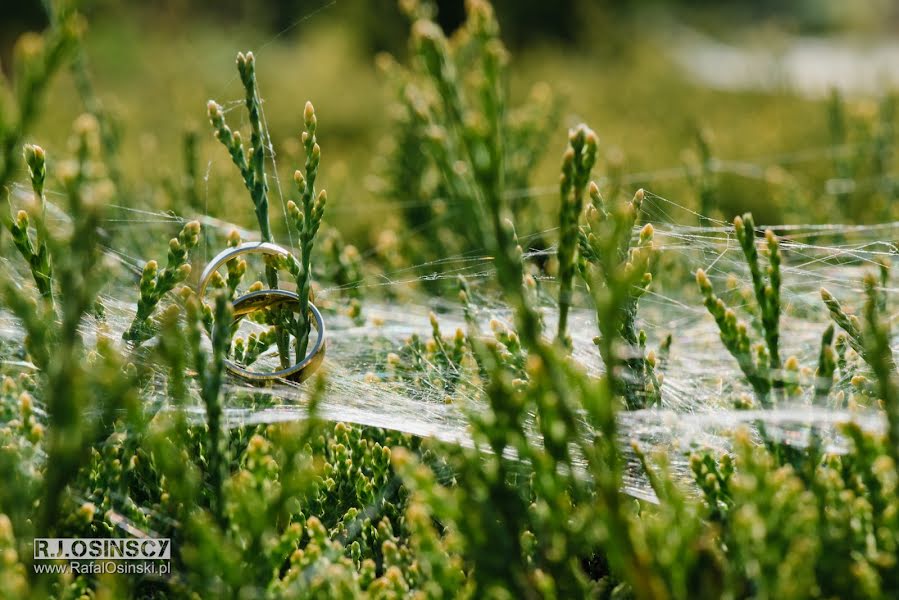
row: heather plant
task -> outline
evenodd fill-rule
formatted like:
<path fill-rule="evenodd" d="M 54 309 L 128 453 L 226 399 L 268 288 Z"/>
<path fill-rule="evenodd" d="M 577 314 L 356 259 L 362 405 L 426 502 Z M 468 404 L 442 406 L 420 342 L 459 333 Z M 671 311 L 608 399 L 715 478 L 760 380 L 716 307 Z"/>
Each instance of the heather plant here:
<path fill-rule="evenodd" d="M 77 482 L 80 471 L 89 464 L 93 447 L 108 437 L 123 419 L 133 426 L 140 425 L 137 382 L 135 369 L 126 369 L 125 361 L 110 338 L 101 332 L 90 346 L 81 336 L 81 323 L 95 313 L 95 303 L 103 281 L 103 255 L 95 232 L 100 220 L 101 208 L 110 191 L 105 181 L 89 175 L 94 120 L 80 120 L 76 129 L 76 159 L 62 170 L 61 179 L 67 201 L 66 209 L 73 218 L 70 227 L 50 233 L 44 225 L 37 225 L 53 266 L 52 293 L 59 298 L 58 304 L 31 301 L 31 290 L 16 283 L 8 272 L 3 274 L 0 290 L 4 305 L 18 317 L 27 335 L 26 350 L 40 371 L 38 379 L 22 388 L 19 398 L 21 421 L 29 429 L 23 439 L 31 448 L 8 436 L 14 434 L 5 426 L 2 464 L 7 481 L 14 482 L 13 498 L 5 495 L 3 504 L 6 539 L 13 557 L 10 573 L 16 574 L 16 556 L 30 556 L 25 547 L 29 538 L 63 533 L 67 528 L 75 499 L 65 491 Z M 50 578 L 32 582 L 35 596 L 55 585 Z M 43 419 L 37 423 L 32 393 L 39 398 Z M 30 585 L 13 577 L 13 588 L 24 592 Z M 15 392 L 16 384 L 8 379 L 6 394 Z M 41 219 L 39 204 L 33 217 Z M 35 158 L 29 157 L 30 164 L 36 165 Z M 18 464 L 27 465 L 24 469 L 14 467 Z"/>
<path fill-rule="evenodd" d="M 298 244 L 300 256 L 266 262 L 266 284 L 278 285 L 277 269 L 288 271 L 301 299 L 300 318 L 291 321 L 280 309 L 262 309 L 246 317 L 257 329 L 244 336 L 236 328 L 233 303 L 241 289 L 261 290 L 263 282 L 247 282 L 247 261 L 234 258 L 213 278 L 203 299 L 185 287 L 201 234 L 232 249 L 244 241 L 236 229 L 223 238 L 191 221 L 170 243 L 166 268 L 148 260 L 137 285 L 121 286 L 106 260 L 105 211 L 112 195 L 133 187 L 111 164 L 102 111 L 77 119 L 69 160 L 53 162 L 16 128 L 12 174 L 22 155 L 32 191 L 6 195 L 17 210 L 2 211 L 10 237 L 0 271 L 0 304 L 19 334 L 0 346 L 0 597 L 306 597 L 889 598 L 898 595 L 899 390 L 892 356 L 887 262 L 864 278 L 859 298 L 821 294 L 833 322 L 824 329 L 815 369 L 802 367 L 783 348 L 791 312 L 789 247 L 768 230 L 761 239 L 749 214 L 733 222 L 747 277 L 744 291 L 736 274 L 719 299 L 708 271 L 696 274 L 703 300 L 761 409 L 749 421 L 724 408 L 714 416 L 740 423 L 713 450 L 688 438 L 651 450 L 632 423 L 666 414 L 654 409 L 681 392 L 662 387 L 663 373 L 681 350 L 664 331 L 655 352 L 642 328 L 655 262 L 671 234 L 646 222 L 651 195 L 641 190 L 622 201 L 623 181 L 591 180 L 598 149 L 597 135 L 583 124 L 570 129 L 562 163 L 555 245 L 540 240 L 548 260 L 536 269 L 516 232 L 543 219 L 529 200 L 530 171 L 548 136 L 549 113 L 542 104 L 508 111 L 506 58 L 490 6 L 473 0 L 461 31 L 448 40 L 436 24 L 431 4 L 402 3 L 414 18 L 412 68 L 391 67 L 392 84 L 401 86 L 405 108 L 392 132 L 398 145 L 389 155 L 395 185 L 406 182 L 428 210 L 451 216 L 435 236 L 412 236 L 376 250 L 386 269 L 476 247 L 490 260 L 483 277 L 459 278 L 459 305 L 445 298 L 416 331 L 361 316 L 364 285 L 389 274 L 372 268 L 340 233 L 322 224 L 328 194 L 316 188 L 321 156 L 312 104 L 303 112 L 305 164 L 295 175 L 295 200 L 285 205 L 284 232 Z M 31 540 L 45 537 L 171 537 L 173 572 L 167 576 L 36 574 Z M 310 333 L 305 308 L 320 281 L 350 300 L 348 315 L 340 315 L 329 292 L 316 301 L 339 333 L 363 329 L 365 337 L 337 339 L 323 375 L 305 382 L 255 387 L 227 373 L 226 358 L 252 365 L 272 344 L 291 363 L 288 332 L 302 356 Z M 214 129 L 242 176 L 263 240 L 271 241 L 267 157 L 273 152 L 255 80 L 255 57 L 248 53 L 237 58 L 251 135 L 247 146 L 214 102 L 207 109 Z M 368 392 L 381 417 L 392 415 L 391 399 L 400 395 L 435 424 L 454 415 L 463 421 L 454 438 L 427 439 L 387 429 L 323 420 Z M 846 398 L 863 419 L 835 426 L 810 420 L 786 431 L 776 411 L 788 401 L 823 409 Z M 195 142 L 187 142 L 184 185 L 175 196 L 199 212 Z M 341 344 L 368 343 L 359 365 L 342 365 Z M 404 309 L 394 285 L 384 292 L 391 319 Z M 594 348 L 574 317 L 596 320 Z M 265 424 L 269 414 L 288 415 L 301 406 L 304 418 Z M 463 326 L 450 330 L 442 313 L 458 307 Z M 61 219 L 48 219 L 45 212 L 57 192 Z M 404 227 L 422 226 L 421 213 L 407 212 Z M 371 286 L 372 315 L 378 315 L 378 286 Z M 687 228 L 678 243 L 705 229 Z M 864 419 L 883 419 L 882 433 Z"/>
<path fill-rule="evenodd" d="M 695 150 L 687 153 L 686 163 L 685 167 L 688 181 L 697 196 L 697 209 L 700 215 L 701 224 L 708 224 L 715 211 L 718 182 L 718 178 L 714 168 L 716 163 L 713 155 L 711 135 L 706 128 L 696 128 L 695 135 Z"/>
<path fill-rule="evenodd" d="M 267 141 L 264 137 L 261 103 L 256 85 L 255 58 L 252 53 L 245 54 L 239 53 L 236 61 L 239 75 L 245 91 L 245 103 L 251 128 L 250 146 L 245 149 L 242 137 L 239 131 L 233 131 L 226 123 L 222 107 L 212 100 L 207 103 L 207 111 L 215 136 L 227 150 L 234 164 L 238 169 L 252 201 L 262 241 L 269 242 L 273 241 L 269 216 L 268 182 L 265 165 L 265 150 Z M 277 326 L 275 337 L 282 368 L 289 365 L 289 341 L 285 323 L 281 323 Z M 268 285 L 273 288 L 278 286 L 277 268 L 269 262 L 266 266 L 266 277 Z"/>
<path fill-rule="evenodd" d="M 233 131 L 226 123 L 222 107 L 212 100 L 209 101 L 207 108 L 210 121 L 217 139 L 224 145 L 241 175 L 251 198 L 263 242 L 273 240 L 269 218 L 268 185 L 265 168 L 265 143 L 261 113 L 261 103 L 256 85 L 255 58 L 252 53 L 245 54 L 239 53 L 236 61 L 239 74 L 246 93 L 245 103 L 251 128 L 251 136 L 249 148 L 245 149 L 240 131 Z"/>
<path fill-rule="evenodd" d="M 161 299 L 189 276 L 191 271 L 189 252 L 199 243 L 200 227 L 198 221 L 192 221 L 184 226 L 178 236 L 170 240 L 166 267 L 160 272 L 156 260 L 148 261 L 142 271 L 139 286 L 140 295 L 134 319 L 129 327 L 123 334 L 123 339 L 137 343 L 145 341 L 154 335 L 155 329 L 149 320 Z"/>
<path fill-rule="evenodd" d="M 697 270 L 696 280 L 704 299 L 705 306 L 717 323 L 722 341 L 729 352 L 737 361 L 743 373 L 750 384 L 760 405 L 767 407 L 772 405 L 773 399 L 784 386 L 779 344 L 780 312 L 780 272 L 781 256 L 777 238 L 771 229 L 765 232 L 768 266 L 763 275 L 755 238 L 755 224 L 750 214 L 734 218 L 734 230 L 743 253 L 751 276 L 754 298 L 757 303 L 764 343 L 753 345 L 747 325 L 738 319 L 734 310 L 727 307 L 724 301 L 715 294 L 709 276 L 701 269 Z"/>
<path fill-rule="evenodd" d="M 881 355 L 872 354 L 866 346 L 864 333 L 865 329 L 857 315 L 848 314 L 842 305 L 827 289 L 822 287 L 820 291 L 821 298 L 827 309 L 830 317 L 834 324 L 844 331 L 844 344 L 868 364 L 870 368 L 875 369 L 875 362 L 879 360 L 886 360 L 890 365 L 894 364 L 891 352 Z M 879 272 L 876 280 L 870 275 L 866 277 L 866 288 L 870 296 L 870 300 L 876 303 L 876 308 L 881 311 L 886 310 L 886 297 L 883 291 L 889 283 L 889 265 L 881 260 L 879 264 Z"/>
<path fill-rule="evenodd" d="M 507 57 L 492 8 L 487 2 L 468 2 L 465 22 L 449 40 L 434 21 L 435 7 L 429 1 L 401 3 L 401 8 L 413 23 L 410 50 L 414 58 L 406 68 L 387 56 L 380 57 L 379 67 L 385 72 L 398 97 L 392 128 L 396 133 L 381 167 L 384 194 L 392 199 L 404 199 L 403 219 L 407 227 L 423 234 L 403 241 L 410 259 L 420 262 L 464 251 L 483 239 L 480 225 L 487 217 L 476 208 L 485 195 L 500 194 L 508 198 L 507 209 L 515 222 L 529 231 L 539 226 L 529 190 L 533 168 L 546 146 L 546 140 L 555 122 L 556 104 L 546 86 L 536 87 L 528 102 L 517 108 L 508 103 Z"/>
<path fill-rule="evenodd" d="M 41 213 L 36 222 L 36 235 L 33 243 L 29 231 L 30 220 L 27 211 L 19 210 L 14 220 L 10 218 L 6 219 L 6 224 L 10 231 L 16 248 L 28 264 L 41 297 L 52 305 L 52 270 L 46 238 L 44 185 L 46 176 L 45 155 L 44 151 L 40 146 L 26 145 L 24 152 L 32 186 L 34 204 Z"/>
<path fill-rule="evenodd" d="M 620 497 L 622 462 L 616 442 L 616 415 L 626 374 L 620 363 L 623 313 L 619 308 L 634 286 L 644 281 L 650 253 L 643 251 L 629 252 L 631 231 L 636 217 L 633 204 L 607 218 L 620 232 L 609 241 L 589 240 L 596 271 L 587 268 L 602 334 L 601 349 L 607 372 L 598 382 L 589 379 L 565 358 L 558 345 L 546 343 L 541 334 L 541 323 L 529 301 L 519 246 L 508 224 L 502 220 L 502 202 L 486 206 L 494 230 L 483 242 L 493 252 L 504 294 L 514 310 L 516 328 L 527 363 L 526 377 L 517 383 L 507 359 L 494 344 L 483 344 L 475 334 L 468 334 L 473 353 L 487 375 L 488 415 L 471 417 L 475 444 L 472 450 L 456 447 L 443 448 L 458 484 L 445 491 L 409 455 L 401 454 L 400 465 L 413 492 L 409 511 L 425 511 L 448 528 L 444 544 L 460 544 L 460 552 L 470 564 L 472 595 L 495 595 L 504 590 L 519 596 L 578 596 L 593 593 L 622 593 L 620 585 L 608 573 L 592 572 L 571 555 L 587 559 L 600 554 L 640 597 L 663 596 L 675 568 L 684 586 L 701 561 L 688 559 L 664 565 L 673 570 L 653 569 L 653 559 L 642 551 L 650 537 L 661 533 L 675 515 L 662 510 L 671 520 L 636 530 L 637 514 Z M 683 549 L 693 544 L 704 527 L 694 520 L 697 529 L 681 528 Z M 685 503 L 672 487 L 665 499 L 680 507 Z M 526 469 L 505 457 L 511 453 L 528 465 Z M 575 468 L 584 463 L 590 483 Z M 592 237 L 599 233 L 599 221 L 594 218 Z M 689 511 L 683 507 L 677 518 Z"/>
<path fill-rule="evenodd" d="M 601 335 L 594 340 L 600 349 L 607 367 L 626 372 L 617 381 L 622 383 L 628 408 L 636 409 L 659 402 L 661 380 L 655 373 L 655 361 L 646 359 L 646 335 L 637 328 L 637 303 L 652 281 L 651 270 L 655 255 L 652 245 L 653 227 L 648 224 L 640 231 L 634 244 L 633 229 L 639 219 L 644 194 L 640 189 L 631 201 L 613 204 L 608 210 L 596 184 L 590 178 L 597 151 L 597 135 L 583 124 L 569 131 L 568 146 L 564 154 L 560 182 L 559 240 L 558 245 L 559 313 L 556 340 L 570 349 L 571 341 L 567 336 L 567 320 L 574 298 L 573 289 L 575 273 L 580 273 L 594 304 Z M 603 291 L 620 288 L 627 289 L 629 284 L 617 281 L 617 272 L 624 269 L 635 280 L 628 293 L 620 296 L 616 293 L 613 301 L 620 312 L 614 328 L 607 329 L 603 320 Z M 584 207 L 587 195 L 591 202 Z"/>
<path fill-rule="evenodd" d="M 363 281 L 368 272 L 362 256 L 356 246 L 345 242 L 339 231 L 333 228 L 322 231 L 321 247 L 324 276 L 333 283 L 347 301 L 346 312 L 359 326 L 365 322 L 365 316 L 362 309 L 365 296 Z"/>
<path fill-rule="evenodd" d="M 814 428 L 809 448 L 800 451 L 766 436 L 766 446 L 757 447 L 744 430 L 737 436 L 736 460 L 725 454 L 716 460 L 709 454 L 695 454 L 690 465 L 704 497 L 708 518 L 722 526 L 721 540 L 728 566 L 727 586 L 738 593 L 775 597 L 805 597 L 810 589 L 823 596 L 889 597 L 896 586 L 895 571 L 881 560 L 883 548 L 894 548 L 896 531 L 892 524 L 893 484 L 896 472 L 895 437 L 896 408 L 893 400 L 895 369 L 888 343 L 889 330 L 882 317 L 887 269 L 882 263 L 879 277 L 869 273 L 865 278 L 865 322 L 847 316 L 832 295 L 822 289 L 823 299 L 835 322 L 846 329 L 843 345 L 856 345 L 877 380 L 871 395 L 880 398 L 888 426 L 885 438 L 869 434 L 853 424 L 842 428 L 852 447 L 845 455 L 827 454 Z M 834 325 L 824 330 L 812 394 L 817 402 L 826 402 L 832 390 L 838 359 L 834 346 Z M 873 534 L 863 546 L 843 523 L 843 515 L 860 513 Z M 718 320 L 725 346 L 734 342 L 727 337 L 741 332 L 720 319 L 722 301 L 709 311 Z M 710 283 L 701 271 L 697 277 L 710 305 Z M 742 368 L 747 381 L 759 393 L 751 378 L 758 371 Z M 784 390 L 795 395 L 800 389 L 787 383 Z M 851 568 L 841 562 L 848 556 L 856 557 Z M 776 297 L 769 285 L 762 288 L 770 299 Z M 746 255 L 747 262 L 757 259 L 751 249 Z M 765 232 L 771 253 L 772 234 Z M 785 362 L 785 374 L 790 372 L 791 359 Z M 748 347 L 745 336 L 739 348 Z M 750 264 L 750 272 L 759 271 Z M 740 240 L 745 252 L 747 244 Z"/>
<path fill-rule="evenodd" d="M 569 145 L 564 155 L 560 188 L 561 199 L 560 218 L 560 230 L 558 251 L 559 273 L 559 317 L 557 338 L 565 342 L 568 312 L 572 304 L 573 284 L 577 261 L 577 230 L 584 203 L 584 198 L 592 169 L 595 162 L 597 147 L 596 133 L 583 126 L 569 133 Z"/>
<path fill-rule="evenodd" d="M 593 202 L 587 207 L 584 226 L 579 232 L 579 244 L 581 248 L 581 271 L 596 308 L 596 316 L 600 331 L 599 339 L 595 341 L 608 368 L 621 372 L 615 380 L 621 384 L 628 408 L 634 409 L 658 403 L 660 399 L 660 380 L 656 374 L 653 360 L 647 360 L 645 333 L 637 327 L 638 302 L 653 280 L 651 271 L 656 254 L 653 245 L 654 230 L 651 224 L 644 225 L 634 240 L 633 230 L 639 216 L 644 194 L 642 190 L 638 190 L 631 201 L 622 203 L 607 209 L 594 182 L 588 191 Z M 614 327 L 608 328 L 609 322 L 604 316 L 609 301 L 619 314 Z M 614 291 L 611 299 L 604 296 Z"/>
<path fill-rule="evenodd" d="M 230 260 L 226 263 L 227 275 L 226 284 L 227 286 L 229 299 L 233 300 L 238 287 L 241 283 L 247 269 L 247 264 L 246 260 L 239 258 Z M 237 230 L 232 230 L 229 234 L 226 243 L 229 248 L 237 248 L 242 242 L 241 236 Z"/>
<path fill-rule="evenodd" d="M 472 354 L 470 340 L 460 327 L 452 336 L 445 335 L 441 330 L 438 317 L 432 312 L 429 317 L 431 328 L 431 337 L 423 341 L 417 333 L 410 336 L 399 349 L 386 355 L 383 373 L 388 381 L 401 381 L 415 389 L 440 390 L 444 396 L 444 402 L 451 403 L 456 399 L 469 397 L 482 374 Z M 501 352 L 507 356 L 510 364 L 516 363 L 516 357 L 511 356 L 520 350 L 515 334 L 497 320 L 490 324 L 494 331 L 494 338 L 491 342 Z M 369 377 L 378 377 L 372 372 Z"/>
<path fill-rule="evenodd" d="M 457 147 L 442 136 L 434 152 L 446 162 L 442 173 L 449 186 L 476 191 L 467 209 L 480 226 L 476 243 L 487 248 L 494 258 L 499 285 L 513 311 L 516 334 L 527 362 L 526 377 L 513 384 L 513 372 L 496 344 L 483 344 L 473 330 L 468 336 L 474 356 L 487 379 L 488 417 L 472 416 L 475 449 L 444 448 L 458 483 L 445 498 L 429 479 L 412 471 L 414 494 L 423 494 L 420 506 L 430 506 L 434 517 L 459 535 L 472 569 L 475 595 L 492 595 L 505 588 L 518 595 L 576 595 L 585 593 L 592 585 L 579 564 L 567 556 L 589 556 L 601 548 L 604 528 L 617 543 L 609 559 L 624 572 L 641 572 L 645 558 L 636 551 L 628 526 L 629 515 L 619 497 L 621 466 L 615 440 L 616 391 L 622 384 L 623 374 L 619 364 L 623 311 L 617 310 L 634 285 L 646 285 L 651 228 L 644 233 L 638 249 L 630 253 L 630 236 L 637 214 L 633 203 L 610 219 L 611 240 L 585 233 L 592 265 L 581 270 L 590 282 L 602 335 L 601 350 L 608 372 L 599 385 L 589 382 L 569 364 L 557 347 L 542 340 L 542 320 L 532 304 L 520 245 L 507 217 L 510 213 L 496 166 L 500 165 L 505 139 L 499 135 L 499 125 L 487 123 L 483 130 L 462 131 L 467 145 L 487 150 L 466 169 L 452 168 L 446 148 Z M 580 127 L 571 133 L 571 146 L 563 163 L 560 257 L 562 273 L 568 273 L 559 302 L 568 306 L 580 207 L 596 148 L 595 135 Z M 459 112 L 457 91 L 452 89 L 454 73 L 446 57 L 445 43 L 434 27 L 420 21 L 416 25 L 421 54 L 450 115 Z M 488 49 L 484 67 L 486 78 L 483 96 L 488 107 L 502 105 L 502 87 L 492 80 L 498 60 Z M 594 494 L 572 470 L 578 458 L 585 459 L 597 490 Z M 503 457 L 511 452 L 531 467 L 530 484 L 522 490 L 522 471 Z M 560 517 L 576 505 L 586 512 L 575 524 Z M 471 3 L 472 20 L 485 18 L 485 5 Z M 577 415 L 581 408 L 587 412 L 588 429 Z M 660 581 L 646 581 L 644 591 L 651 591 Z M 591 440 L 570 449 L 568 440 Z M 601 219 L 595 216 L 591 225 L 599 232 Z M 532 444 L 533 434 L 540 434 L 541 443 Z M 538 416 L 535 423 L 527 416 L 532 410 Z M 492 498 L 487 506 L 478 498 Z M 564 321 L 558 336 L 564 339 Z"/>
<path fill-rule="evenodd" d="M 314 242 L 321 224 L 327 199 L 327 191 L 315 192 L 315 182 L 319 166 L 321 151 L 316 139 L 317 120 L 311 103 L 307 101 L 304 111 L 304 121 L 306 129 L 301 136 L 306 155 L 305 174 L 296 170 L 294 177 L 295 184 L 300 195 L 302 210 L 292 200 L 287 206 L 289 222 L 298 238 L 301 251 L 300 269 L 292 268 L 291 273 L 294 277 L 301 300 L 295 333 L 297 361 L 305 355 L 311 326 L 308 314 L 308 302 L 311 290 L 312 274 L 311 262 Z"/>
<path fill-rule="evenodd" d="M 0 151 L 2 155 L 0 162 L 0 187 L 4 187 L 4 192 L 14 176 L 19 163 L 23 141 L 39 115 L 46 89 L 52 77 L 63 65 L 72 52 L 83 29 L 81 17 L 72 10 L 57 11 L 48 30 L 43 34 L 27 34 L 18 39 L 15 50 L 14 71 L 12 80 L 3 79 L 2 100 L 0 104 Z"/>
<path fill-rule="evenodd" d="M 761 594 L 772 597 L 805 597 L 811 589 L 822 596 L 887 597 L 895 593 L 897 582 L 889 555 L 896 539 L 893 510 L 896 475 L 895 432 L 890 424 L 885 438 L 864 432 L 855 424 L 842 429 L 852 446 L 846 455 L 829 455 L 817 442 L 801 454 L 782 444 L 764 450 L 756 446 L 744 431 L 737 437 L 736 460 L 726 455 L 715 461 L 709 454 L 692 456 L 691 467 L 704 496 L 708 518 L 722 526 L 721 542 L 728 559 L 728 586 L 742 594 Z M 880 314 L 876 278 L 866 277 L 865 326 L 869 349 L 879 357 L 874 368 L 888 424 L 896 423 L 896 408 L 892 398 L 895 373 L 887 359 L 889 353 L 884 345 L 886 329 Z M 825 332 L 818 372 L 816 395 L 826 398 L 835 369 L 832 326 Z M 852 513 L 868 533 L 860 537 L 844 520 Z M 842 562 L 851 556 L 851 566 Z"/>
<path fill-rule="evenodd" d="M 303 114 L 305 129 L 301 137 L 306 156 L 304 171 L 294 171 L 294 182 L 300 198 L 299 206 L 291 200 L 286 207 L 289 230 L 298 237 L 301 256 L 299 260 L 291 258 L 284 265 L 294 278 L 301 301 L 296 320 L 282 310 L 275 325 L 273 336 L 278 348 L 282 368 L 290 364 L 288 332 L 293 333 L 296 361 L 300 360 L 305 354 L 311 328 L 311 324 L 307 310 L 313 274 L 311 264 L 314 242 L 321 224 L 327 197 L 325 189 L 317 193 L 315 186 L 322 151 L 316 139 L 317 119 L 311 102 L 306 102 Z M 262 240 L 268 242 L 274 241 L 269 216 L 269 190 L 265 164 L 266 150 L 272 145 L 263 123 L 262 107 L 256 83 L 255 56 L 250 52 L 238 54 L 237 61 L 238 72 L 246 93 L 245 103 L 251 128 L 250 147 L 245 149 L 240 132 L 232 130 L 226 123 L 222 107 L 211 99 L 206 107 L 216 137 L 225 147 L 240 172 L 253 204 Z M 266 265 L 267 284 L 274 289 L 278 286 L 277 266 L 270 260 Z M 229 267 L 229 287 L 234 280 L 233 270 Z"/>
<path fill-rule="evenodd" d="M 0 192 L 9 209 L 0 210 L 0 221 L 11 233 L 16 247 L 28 264 L 42 297 L 52 304 L 52 292 L 51 287 L 52 269 L 47 248 L 44 224 L 44 189 L 46 174 L 44 149 L 28 144 L 22 152 L 23 141 L 39 115 L 46 89 L 55 73 L 61 68 L 75 46 L 83 28 L 80 16 L 71 11 L 60 11 L 55 15 L 50 28 L 43 34 L 27 34 L 18 40 L 15 50 L 14 70 L 11 80 L 3 79 L 0 91 Z M 29 173 L 33 192 L 32 219 L 36 219 L 37 235 L 33 243 L 29 233 L 29 214 L 22 210 L 13 215 L 9 197 L 11 184 L 23 154 Z"/>
<path fill-rule="evenodd" d="M 895 182 L 890 174 L 893 169 L 895 154 L 893 149 L 895 138 L 896 98 L 893 94 L 885 94 L 878 104 L 867 102 L 851 103 L 844 99 L 839 91 L 833 89 L 827 106 L 828 128 L 833 147 L 832 158 L 834 177 L 827 182 L 828 192 L 836 198 L 838 210 L 844 215 L 856 218 L 894 219 L 892 203 L 896 195 Z"/>

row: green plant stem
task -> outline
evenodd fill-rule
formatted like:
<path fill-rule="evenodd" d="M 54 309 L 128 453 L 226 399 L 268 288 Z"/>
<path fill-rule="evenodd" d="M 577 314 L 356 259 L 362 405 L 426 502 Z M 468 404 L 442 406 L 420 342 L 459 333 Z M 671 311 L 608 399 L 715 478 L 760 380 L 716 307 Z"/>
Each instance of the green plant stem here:
<path fill-rule="evenodd" d="M 578 243 L 578 225 L 584 202 L 584 196 L 596 155 L 597 141 L 595 133 L 582 125 L 569 132 L 569 145 L 564 154 L 560 190 L 561 201 L 559 217 L 560 226 L 558 248 L 559 274 L 559 292 L 558 299 L 559 313 L 556 340 L 564 345 L 568 346 L 567 335 L 567 321 L 570 308 L 572 304 L 573 281 L 576 270 Z"/>

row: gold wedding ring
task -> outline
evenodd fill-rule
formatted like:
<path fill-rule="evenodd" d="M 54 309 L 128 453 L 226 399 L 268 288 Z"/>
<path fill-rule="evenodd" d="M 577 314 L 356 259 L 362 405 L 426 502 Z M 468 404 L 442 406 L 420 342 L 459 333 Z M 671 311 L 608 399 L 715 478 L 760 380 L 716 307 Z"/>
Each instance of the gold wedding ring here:
<path fill-rule="evenodd" d="M 302 360 L 286 368 L 272 372 L 252 371 L 226 358 L 225 365 L 230 372 L 248 381 L 261 382 L 285 379 L 297 382 L 302 382 L 318 369 L 324 359 L 325 349 L 325 326 L 321 313 L 311 301 L 307 303 L 310 315 L 314 321 L 317 335 L 315 341 Z M 301 304 L 299 295 L 291 291 L 279 289 L 267 289 L 246 293 L 233 302 L 235 324 L 250 314 L 267 308 L 284 307 L 297 310 Z M 202 298 L 214 273 L 229 261 L 246 254 L 260 254 L 285 258 L 291 257 L 289 251 L 276 244 L 265 242 L 247 242 L 238 246 L 225 249 L 213 258 L 201 274 L 198 286 L 198 296 Z"/>

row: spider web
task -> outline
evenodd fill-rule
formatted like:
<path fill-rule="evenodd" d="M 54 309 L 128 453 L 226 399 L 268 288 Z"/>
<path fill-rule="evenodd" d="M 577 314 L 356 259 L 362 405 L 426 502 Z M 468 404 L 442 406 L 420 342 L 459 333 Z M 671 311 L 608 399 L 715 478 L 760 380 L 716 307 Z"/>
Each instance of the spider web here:
<path fill-rule="evenodd" d="M 699 447 L 727 453 L 734 428 L 764 423 L 768 435 L 797 446 L 808 444 L 813 429 L 831 453 L 848 449 L 837 425 L 851 421 L 870 431 L 884 431 L 883 415 L 873 409 L 841 407 L 833 400 L 817 403 L 810 392 L 797 400 L 768 409 L 737 410 L 734 399 L 751 393 L 736 365 L 719 340 L 716 324 L 706 312 L 689 278 L 700 267 L 707 272 L 720 296 L 740 312 L 749 275 L 731 225 L 707 217 L 699 227 L 695 210 L 652 192 L 645 192 L 642 221 L 653 223 L 660 263 L 673 267 L 658 270 L 649 292 L 641 299 L 639 325 L 646 331 L 651 349 L 670 332 L 674 336 L 670 356 L 664 368 L 660 406 L 619 414 L 622 451 L 631 463 L 626 492 L 648 500 L 654 497 L 629 446 L 634 440 L 645 450 L 667 451 L 674 472 L 688 479 L 688 454 Z M 470 304 L 482 335 L 491 336 L 491 321 L 512 324 L 511 314 L 492 284 L 496 274 L 491 257 L 474 251 L 371 276 L 343 286 L 324 287 L 316 293 L 317 303 L 339 305 L 339 295 L 357 287 L 370 297 L 362 303 L 366 322 L 359 324 L 335 309 L 327 312 L 328 348 L 324 366 L 328 385 L 318 411 L 321 418 L 395 430 L 457 444 L 470 445 L 469 414 L 486 408 L 477 382 L 465 381 L 450 394 L 424 377 L 411 382 L 391 375 L 385 358 L 413 335 L 430 338 L 429 313 L 437 313 L 444 336 L 467 327 L 460 304 L 419 292 L 422 281 L 465 277 L 471 287 Z M 828 318 L 818 292 L 823 284 L 849 309 L 862 294 L 861 275 L 876 268 L 876 260 L 895 256 L 899 222 L 866 225 L 796 224 L 770 226 L 780 235 L 783 265 L 781 337 L 783 357 L 796 356 L 801 366 L 813 371 Z M 231 427 L 304 419 L 308 417 L 309 386 L 283 382 L 262 389 L 230 377 L 225 386 L 226 423 Z M 100 298 L 106 309 L 102 322 L 88 316 L 81 329 L 88 344 L 101 332 L 117 341 L 133 318 L 137 293 L 135 281 L 145 262 L 122 248 L 107 247 L 112 277 Z M 570 322 L 574 358 L 593 376 L 604 370 L 592 338 L 598 333 L 593 309 L 583 300 L 571 311 Z M 160 231 L 159 236 L 173 235 L 187 219 L 165 212 L 111 205 L 103 227 Z M 557 318 L 554 277 L 542 273 L 537 296 L 548 332 Z M 23 335 L 20 325 L 7 311 L 0 311 L 0 340 L 21 345 Z M 555 253 L 555 247 L 527 250 L 530 239 L 554 237 L 553 229 L 520 236 L 527 263 Z M 252 240 L 254 233 L 218 218 L 204 217 L 205 226 L 220 240 L 233 228 Z M 148 406 L 167 410 L 163 369 L 157 365 L 159 384 L 148 389 Z M 29 279 L 18 257 L 2 258 L 0 263 L 20 283 Z M 641 182 L 662 184 L 677 174 L 672 170 L 626 176 Z M 48 220 L 68 220 L 68 216 L 54 203 L 59 191 L 48 192 Z M 206 414 L 198 398 L 186 410 L 199 421 Z M 6 361 L 6 367 L 27 370 L 35 368 L 27 362 Z M 30 193 L 23 183 L 15 185 L 14 197 Z M 849 390 L 849 381 L 839 380 L 833 390 Z M 548 186 L 531 188 L 531 196 L 548 192 Z M 890 283 L 884 291 L 890 299 L 897 291 Z M 248 406 L 245 398 L 251 395 L 258 400 Z M 818 156 L 804 150 L 796 156 Z"/>

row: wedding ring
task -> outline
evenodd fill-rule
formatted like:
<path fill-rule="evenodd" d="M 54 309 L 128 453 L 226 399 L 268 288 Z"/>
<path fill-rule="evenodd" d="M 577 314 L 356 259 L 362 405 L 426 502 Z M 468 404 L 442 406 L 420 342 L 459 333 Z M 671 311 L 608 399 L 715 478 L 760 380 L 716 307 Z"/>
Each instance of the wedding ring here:
<path fill-rule="evenodd" d="M 321 313 L 310 301 L 307 308 L 315 323 L 316 337 L 314 343 L 301 361 L 289 367 L 276 371 L 268 372 L 252 371 L 230 360 L 225 361 L 226 368 L 234 374 L 251 381 L 266 381 L 282 379 L 298 382 L 304 381 L 319 368 L 325 356 L 325 326 Z M 300 306 L 300 297 L 294 292 L 278 289 L 269 289 L 246 293 L 233 302 L 235 324 L 248 315 L 263 309 L 285 305 L 294 309 Z"/>
<path fill-rule="evenodd" d="M 201 274 L 198 285 L 198 296 L 202 298 L 209 283 L 214 273 L 229 261 L 240 256 L 248 254 L 261 254 L 286 258 L 292 257 L 290 252 L 284 248 L 276 244 L 268 242 L 246 242 L 232 248 L 227 248 L 214 257 L 206 267 Z"/>
<path fill-rule="evenodd" d="M 314 322 L 317 335 L 314 343 L 303 359 L 289 367 L 270 372 L 252 371 L 230 360 L 225 359 L 225 366 L 232 373 L 246 380 L 259 382 L 286 379 L 292 381 L 301 382 L 308 378 L 323 362 L 325 351 L 325 326 L 321 313 L 312 302 L 307 302 L 308 310 Z M 233 302 L 235 324 L 250 314 L 268 308 L 283 306 L 296 310 L 300 305 L 300 296 L 294 292 L 280 289 L 265 289 L 244 294 Z M 246 254 L 261 254 L 285 258 L 292 258 L 290 252 L 281 246 L 268 242 L 246 242 L 235 247 L 225 249 L 213 258 L 201 274 L 198 285 L 198 296 L 202 298 L 214 273 L 229 261 Z"/>

